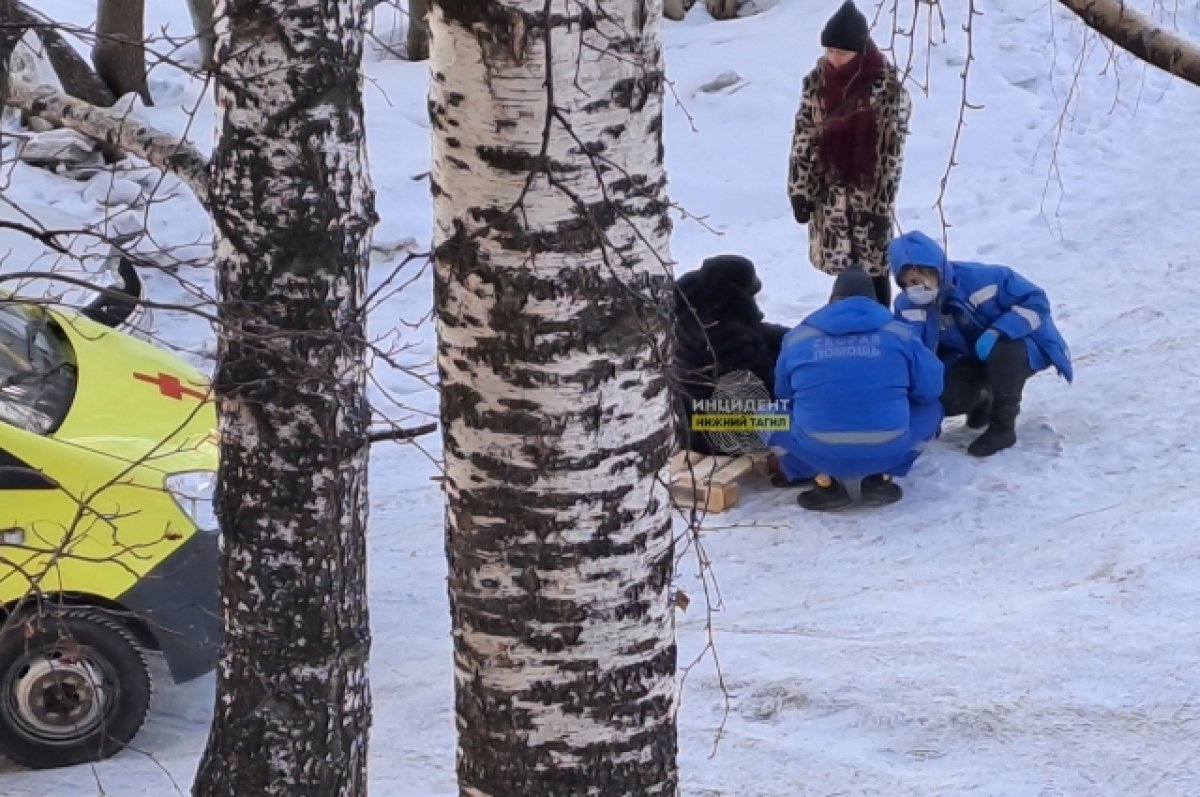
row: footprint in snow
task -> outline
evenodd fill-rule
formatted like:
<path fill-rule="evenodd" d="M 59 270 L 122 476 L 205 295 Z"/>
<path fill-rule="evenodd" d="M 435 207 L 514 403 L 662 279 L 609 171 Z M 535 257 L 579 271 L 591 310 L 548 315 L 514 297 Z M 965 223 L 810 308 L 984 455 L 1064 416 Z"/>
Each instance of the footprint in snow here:
<path fill-rule="evenodd" d="M 801 682 L 796 679 L 765 684 L 754 689 L 748 694 L 735 700 L 735 711 L 744 719 L 751 722 L 770 722 L 787 710 L 794 710 L 808 707 L 811 701 L 809 697 L 801 688 Z"/>

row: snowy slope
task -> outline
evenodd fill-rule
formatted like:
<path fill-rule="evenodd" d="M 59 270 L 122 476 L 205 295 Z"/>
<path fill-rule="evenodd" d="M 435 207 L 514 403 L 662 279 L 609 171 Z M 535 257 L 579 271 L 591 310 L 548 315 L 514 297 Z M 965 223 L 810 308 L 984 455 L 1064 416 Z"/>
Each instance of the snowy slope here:
<path fill-rule="evenodd" d="M 965 456 L 968 431 L 951 426 L 905 482 L 906 500 L 883 510 L 835 517 L 802 516 L 790 491 L 750 490 L 738 511 L 710 518 L 702 536 L 724 603 L 712 618 L 725 689 L 708 657 L 686 679 L 681 722 L 683 793 L 697 797 L 836 795 L 1040 797 L 1189 797 L 1200 794 L 1200 675 L 1193 661 L 1200 614 L 1200 547 L 1190 480 L 1200 463 L 1195 437 L 1200 321 L 1191 298 L 1199 278 L 1200 90 L 1121 59 L 1117 76 L 1094 41 L 1078 82 L 1073 77 L 1084 30 L 1044 0 L 979 1 L 969 99 L 985 108 L 969 112 L 946 200 L 951 256 L 1012 263 L 1048 289 L 1077 364 L 1074 386 L 1045 374 L 1030 383 L 1017 447 L 983 463 Z M 785 0 L 762 16 L 715 24 L 701 9 L 666 30 L 668 69 L 683 106 L 667 113 L 667 152 L 672 198 L 721 234 L 692 221 L 678 223 L 672 249 L 683 270 L 719 251 L 743 252 L 760 264 L 769 318 L 794 323 L 825 300 L 830 282 L 807 265 L 805 231 L 792 222 L 784 192 L 787 145 L 801 77 L 818 56 L 817 33 L 836 3 Z M 412 447 L 382 446 L 373 461 L 371 560 L 375 721 L 371 778 L 373 793 L 387 797 L 445 797 L 454 794 L 452 693 L 440 501 L 428 455 Z M 213 683 L 207 678 L 180 689 L 163 684 L 139 747 L 98 766 L 35 774 L 0 768 L 0 795 L 152 797 L 186 792 L 205 739 Z M 368 108 L 381 249 L 413 237 L 423 248 L 432 229 L 426 182 L 411 179 L 429 168 L 423 65 L 378 60 L 369 65 Z M 899 209 L 902 227 L 940 234 L 936 201 L 958 114 L 963 18 L 950 16 L 946 43 L 932 51 L 930 96 L 913 86 L 915 109 Z M 39 214 L 101 219 L 75 183 L 6 165 L 6 197 Z M 375 335 L 397 328 L 412 364 L 429 361 L 432 328 L 409 329 L 430 307 L 428 273 L 374 315 Z M 166 69 L 154 72 L 154 123 L 181 131 L 203 88 Z M 698 654 L 708 637 L 695 558 L 689 551 L 681 563 L 681 585 L 694 599 L 680 621 L 681 664 Z M 181 201 L 155 208 L 150 228 L 163 243 L 190 246 L 207 228 L 198 206 Z M 196 320 L 159 314 L 159 332 L 200 362 L 212 333 Z M 410 407 L 433 410 L 433 392 L 380 364 L 377 380 Z M 187 279 L 210 290 L 207 270 L 187 267 L 151 279 L 155 299 L 178 301 Z M 91 0 L 47 0 L 38 6 L 61 18 L 86 21 Z M 10 272 L 41 250 L 7 233 L 0 240 Z M 181 3 L 155 3 L 155 23 L 187 30 Z M 699 87 L 731 69 L 745 81 L 725 93 L 698 93 Z M 211 147 L 211 107 L 204 101 L 193 128 L 198 146 Z M 1192 7 L 1175 20 L 1185 32 L 1200 38 L 1200 13 Z M 398 258 L 381 250 L 373 279 L 384 280 Z M 1055 151 L 1056 128 L 1071 92 L 1076 93 Z"/>

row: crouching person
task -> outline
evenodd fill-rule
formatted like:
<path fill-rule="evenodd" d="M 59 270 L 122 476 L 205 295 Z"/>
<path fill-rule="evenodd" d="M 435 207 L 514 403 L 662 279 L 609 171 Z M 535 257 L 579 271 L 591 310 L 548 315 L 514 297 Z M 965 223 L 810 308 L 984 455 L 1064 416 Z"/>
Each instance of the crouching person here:
<path fill-rule="evenodd" d="M 773 434 L 770 443 L 787 451 L 777 459 L 783 478 L 796 485 L 812 478 L 815 488 L 798 496 L 798 503 L 808 510 L 836 510 L 854 503 L 846 482 L 861 480 L 861 501 L 867 505 L 886 505 L 902 498 L 902 490 L 891 478 L 906 475 L 927 443 L 937 435 L 943 415 L 939 399 L 943 389 L 943 365 L 917 335 L 877 301 L 872 278 L 856 265 L 838 275 L 829 304 L 811 315 L 785 336 L 775 375 L 776 397 L 790 400 L 790 430 Z"/>
<path fill-rule="evenodd" d="M 675 339 L 672 385 L 681 447 L 703 454 L 742 454 L 746 444 L 753 442 L 762 448 L 761 438 L 756 434 L 692 434 L 689 429 L 695 401 L 713 398 L 769 400 L 782 339 L 789 327 L 766 322 L 756 298 L 763 287 L 752 261 L 742 256 L 727 254 L 707 258 L 698 270 L 685 273 L 677 279 L 675 295 Z"/>
<path fill-rule="evenodd" d="M 966 415 L 969 428 L 987 430 L 967 447 L 971 455 L 985 458 L 1016 444 L 1015 424 L 1020 410 L 1025 383 L 1033 375 L 1052 366 L 1069 382 L 1074 378 L 1068 346 L 1054 324 L 1048 299 L 1042 289 L 1008 267 L 948 260 L 942 248 L 925 234 L 916 231 L 895 238 L 889 246 L 890 268 L 902 293 L 896 299 L 896 317 L 910 324 L 947 367 L 942 402 L 946 417 Z"/>

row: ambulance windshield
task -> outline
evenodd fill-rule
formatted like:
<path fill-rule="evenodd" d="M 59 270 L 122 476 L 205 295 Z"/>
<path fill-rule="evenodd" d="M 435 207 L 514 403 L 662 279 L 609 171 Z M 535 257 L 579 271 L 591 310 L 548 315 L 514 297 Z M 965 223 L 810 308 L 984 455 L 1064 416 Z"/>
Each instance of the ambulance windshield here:
<path fill-rule="evenodd" d="M 40 309 L 9 299 L 0 299 L 0 420 L 39 435 L 49 434 L 60 426 L 69 409 L 74 395 L 77 378 L 70 345 L 51 320 Z"/>

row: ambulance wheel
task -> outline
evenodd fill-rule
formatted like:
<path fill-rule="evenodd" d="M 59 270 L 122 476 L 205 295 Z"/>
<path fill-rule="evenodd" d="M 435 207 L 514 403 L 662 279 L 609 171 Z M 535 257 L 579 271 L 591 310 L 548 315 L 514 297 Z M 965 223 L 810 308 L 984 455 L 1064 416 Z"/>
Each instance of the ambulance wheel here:
<path fill-rule="evenodd" d="M 0 755 L 31 770 L 61 767 L 105 759 L 120 751 L 136 736 L 148 714 L 152 692 L 152 679 L 142 651 L 126 627 L 98 610 L 68 609 L 49 614 L 9 618 L 0 637 Z"/>

